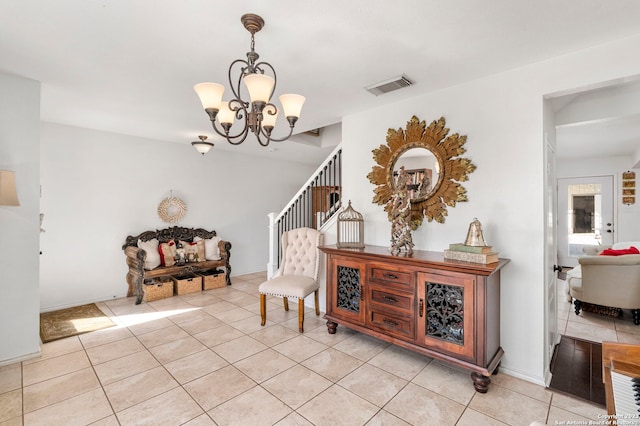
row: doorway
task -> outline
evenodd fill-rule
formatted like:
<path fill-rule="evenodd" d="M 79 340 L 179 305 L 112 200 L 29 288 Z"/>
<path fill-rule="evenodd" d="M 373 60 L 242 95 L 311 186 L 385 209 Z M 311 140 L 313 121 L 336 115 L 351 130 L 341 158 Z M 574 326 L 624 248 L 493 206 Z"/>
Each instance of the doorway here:
<path fill-rule="evenodd" d="M 613 244 L 614 227 L 613 216 L 614 207 L 613 182 L 613 175 L 573 178 L 558 178 L 558 239 L 558 262 L 560 266 L 573 268 L 578 265 L 578 258 L 584 254 L 583 248 L 589 246 L 609 245 Z"/>
<path fill-rule="evenodd" d="M 634 154 L 638 150 L 640 137 L 640 76 L 633 76 L 545 95 L 543 109 L 543 125 L 545 153 L 545 250 L 544 272 L 545 320 L 545 380 L 550 383 L 550 355 L 562 335 L 586 340 L 601 341 L 600 337 L 580 335 L 582 328 L 571 325 L 572 306 L 566 299 L 566 282 L 558 279 L 558 266 L 577 266 L 579 256 L 586 245 L 606 245 L 614 243 L 614 232 L 635 232 L 635 223 L 618 214 L 618 201 L 614 193 L 618 172 L 639 166 L 633 164 Z M 617 340 L 615 334 L 605 340 Z M 605 178 L 597 183 L 593 178 Z M 614 217 L 621 219 L 614 224 Z"/>

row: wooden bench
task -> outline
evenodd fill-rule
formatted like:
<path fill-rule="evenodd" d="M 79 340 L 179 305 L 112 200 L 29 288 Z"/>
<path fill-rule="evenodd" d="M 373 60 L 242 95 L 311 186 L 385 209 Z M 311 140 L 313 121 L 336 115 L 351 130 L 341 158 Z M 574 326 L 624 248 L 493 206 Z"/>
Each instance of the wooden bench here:
<path fill-rule="evenodd" d="M 230 275 L 231 267 L 229 262 L 230 258 L 231 242 L 219 240 L 220 260 L 206 260 L 201 262 L 185 263 L 184 265 L 160 266 L 148 271 L 144 267 L 147 252 L 137 246 L 139 240 L 145 242 L 156 238 L 161 244 L 172 240 L 192 242 L 195 237 L 199 237 L 203 239 L 210 239 L 216 236 L 216 232 L 199 228 L 195 229 L 175 226 L 170 228 L 146 231 L 136 236 L 128 236 L 122 248 L 126 256 L 126 262 L 128 266 L 128 271 L 126 278 L 129 287 L 127 297 L 136 296 L 136 304 L 140 304 L 143 297 L 143 284 L 145 280 L 162 276 L 177 275 L 187 272 L 196 272 L 221 267 L 225 267 L 226 284 L 231 285 Z"/>

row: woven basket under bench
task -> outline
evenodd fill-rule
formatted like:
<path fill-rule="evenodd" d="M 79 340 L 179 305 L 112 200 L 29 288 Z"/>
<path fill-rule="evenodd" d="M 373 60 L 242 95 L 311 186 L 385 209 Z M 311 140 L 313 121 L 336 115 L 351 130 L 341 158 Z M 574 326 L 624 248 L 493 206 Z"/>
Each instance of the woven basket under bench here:
<path fill-rule="evenodd" d="M 202 276 L 194 273 L 185 273 L 178 276 L 172 276 L 171 278 L 173 279 L 175 288 L 175 295 L 181 295 L 188 294 L 202 291 Z"/>
<path fill-rule="evenodd" d="M 197 274 L 202 276 L 203 283 L 201 288 L 204 290 L 208 290 L 225 287 L 226 285 L 226 276 L 225 272 L 217 269 L 215 270 L 210 270 L 198 272 Z"/>
<path fill-rule="evenodd" d="M 143 287 L 143 301 L 148 302 L 173 297 L 174 293 L 174 281 L 169 277 L 159 277 L 145 280 Z"/>

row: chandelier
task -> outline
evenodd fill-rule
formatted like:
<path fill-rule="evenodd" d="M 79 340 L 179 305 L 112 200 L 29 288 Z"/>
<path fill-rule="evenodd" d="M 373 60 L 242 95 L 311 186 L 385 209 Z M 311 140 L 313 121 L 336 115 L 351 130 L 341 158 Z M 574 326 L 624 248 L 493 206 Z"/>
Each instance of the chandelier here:
<path fill-rule="evenodd" d="M 250 130 L 256 137 L 261 146 L 267 146 L 271 141 L 278 142 L 290 139 L 305 99 L 303 96 L 295 94 L 284 94 L 279 97 L 286 119 L 289 124 L 289 135 L 279 139 L 271 137 L 279 110 L 270 100 L 276 88 L 276 73 L 273 67 L 267 62 L 258 62 L 259 56 L 254 49 L 254 35 L 264 27 L 264 21 L 260 16 L 253 14 L 246 14 L 241 17 L 241 21 L 244 26 L 251 34 L 250 52 L 247 53 L 247 60 L 237 59 L 231 63 L 228 73 L 230 86 L 233 93 L 233 98 L 227 102 L 221 101 L 225 87 L 221 84 L 208 82 L 196 84 L 194 88 L 200 99 L 204 108 L 210 119 L 215 132 L 226 139 L 231 145 L 238 145 L 244 142 Z M 235 119 L 244 120 L 242 130 L 234 134 L 230 133 Z M 242 82 L 249 93 L 250 101 L 244 100 L 240 94 Z M 265 70 L 269 70 L 273 77 L 265 74 Z M 231 78 L 235 71 L 238 75 Z"/>

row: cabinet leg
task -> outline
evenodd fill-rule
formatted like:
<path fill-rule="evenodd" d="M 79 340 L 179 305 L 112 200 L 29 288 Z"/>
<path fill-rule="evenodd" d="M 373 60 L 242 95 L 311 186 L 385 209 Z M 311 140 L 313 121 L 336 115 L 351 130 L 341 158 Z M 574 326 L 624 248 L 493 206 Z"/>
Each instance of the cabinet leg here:
<path fill-rule="evenodd" d="M 491 380 L 490 376 L 485 376 L 476 372 L 471 372 L 471 378 L 473 382 L 475 390 L 480 393 L 487 393 L 489 384 L 490 384 Z"/>
<path fill-rule="evenodd" d="M 326 325 L 327 325 L 329 335 L 330 334 L 336 334 L 336 331 L 338 324 L 329 320 L 328 320 Z"/>

